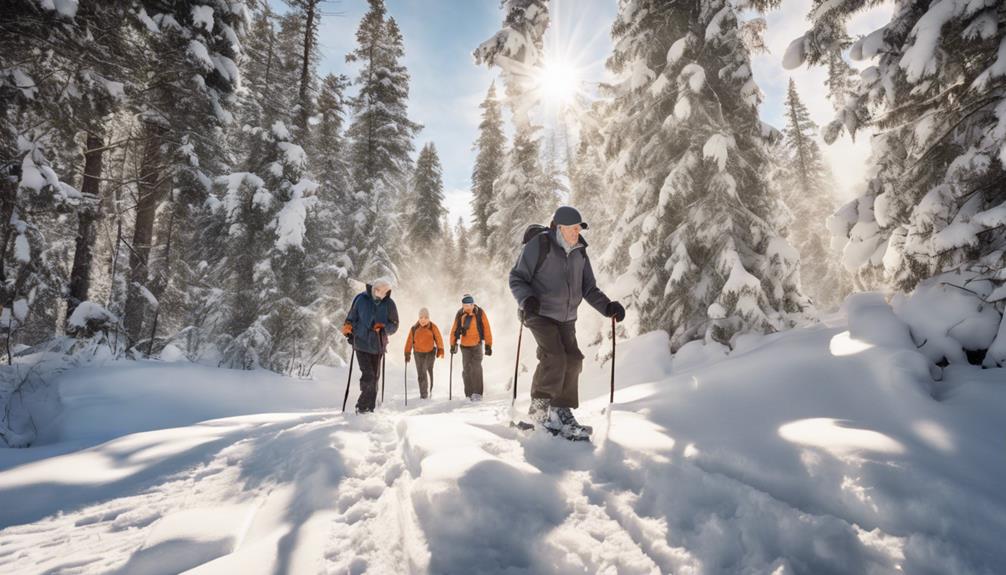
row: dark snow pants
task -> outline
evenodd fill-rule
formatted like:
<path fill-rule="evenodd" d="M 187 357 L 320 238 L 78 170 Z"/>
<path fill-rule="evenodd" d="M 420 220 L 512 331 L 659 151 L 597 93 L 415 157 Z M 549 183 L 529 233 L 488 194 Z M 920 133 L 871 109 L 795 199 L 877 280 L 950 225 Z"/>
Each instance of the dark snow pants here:
<path fill-rule="evenodd" d="M 474 394 L 483 395 L 483 372 L 482 368 L 483 350 L 481 343 L 479 345 L 468 347 L 461 346 L 462 362 L 462 372 L 465 396 L 470 398 Z"/>
<path fill-rule="evenodd" d="M 381 354 L 373 354 L 358 350 L 356 352 L 361 373 L 360 378 L 360 395 L 356 406 L 357 412 L 373 412 L 375 407 L 376 400 L 381 368 Z"/>
<path fill-rule="evenodd" d="M 578 408 L 578 379 L 581 372 L 584 356 L 578 347 L 575 331 L 575 322 L 561 322 L 537 315 L 529 315 L 525 320 L 525 324 L 533 334 L 538 346 L 537 355 L 539 362 L 533 377 L 531 387 L 531 397 L 548 399 L 553 407 Z"/>
<path fill-rule="evenodd" d="M 429 395 L 433 369 L 436 353 L 432 351 L 430 352 L 414 352 L 415 361 L 417 372 L 421 398 L 427 398 Z"/>

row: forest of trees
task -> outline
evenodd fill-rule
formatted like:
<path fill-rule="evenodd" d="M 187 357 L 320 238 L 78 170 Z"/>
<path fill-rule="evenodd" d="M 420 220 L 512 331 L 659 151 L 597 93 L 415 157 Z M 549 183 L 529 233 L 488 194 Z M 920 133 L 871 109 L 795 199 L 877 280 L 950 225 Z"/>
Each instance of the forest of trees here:
<path fill-rule="evenodd" d="M 592 236 L 609 240 L 591 249 L 595 264 L 630 310 L 625 335 L 662 328 L 670 334 L 672 351 L 696 339 L 730 344 L 739 333 L 781 331 L 834 308 L 854 289 L 910 290 L 943 273 L 963 274 L 959 283 L 1001 314 L 1006 295 L 1006 33 L 1004 4 L 980 1 L 954 11 L 923 0 L 897 3 L 890 22 L 865 38 L 851 38 L 847 21 L 867 4 L 862 0 L 813 0 L 808 30 L 784 55 L 785 66 L 825 66 L 837 119 L 819 130 L 790 82 L 784 126 L 770 127 L 758 115 L 762 94 L 752 77 L 751 54 L 761 48 L 765 22 L 730 0 L 621 0 L 611 31 L 614 48 L 606 63 L 614 80 L 601 86 L 598 100 L 581 107 L 574 153 L 558 168 L 543 135 L 534 72 L 544 64 L 543 40 L 550 25 L 548 0 L 501 0 L 501 29 L 473 50 L 474 63 L 499 72 L 481 104 L 471 181 L 471 225 L 448 221 L 441 164 L 435 142 L 419 142 L 423 128 L 409 116 L 410 74 L 403 62 L 408 42 L 382 0 L 369 0 L 343 74 L 319 75 L 319 22 L 330 16 L 325 0 L 287 0 L 280 14 L 268 2 L 215 0 L 62 2 L 11 0 L 0 23 L 0 347 L 5 360 L 41 344 L 70 353 L 101 348 L 134 358 L 176 349 L 191 360 L 302 375 L 347 353 L 338 329 L 358 282 L 382 276 L 405 279 L 435 268 L 456 284 L 487 268 L 502 278 L 512 264 L 527 223 L 545 223 L 558 203 L 571 202 L 589 216 Z M 870 129 L 872 153 L 864 195 L 841 207 L 820 145 Z M 998 344 L 1006 362 L 1006 328 L 999 328 Z M 764 0 L 744 5 L 767 11 L 778 3 Z M 846 59 L 873 61 L 859 72 Z"/>

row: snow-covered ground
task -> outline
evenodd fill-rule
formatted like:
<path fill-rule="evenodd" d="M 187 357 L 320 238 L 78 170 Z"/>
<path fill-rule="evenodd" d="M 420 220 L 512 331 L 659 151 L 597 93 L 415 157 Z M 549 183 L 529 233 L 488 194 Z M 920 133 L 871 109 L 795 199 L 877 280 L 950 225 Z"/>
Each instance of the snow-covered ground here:
<path fill-rule="evenodd" d="M 937 383 L 886 304 L 874 296 L 855 296 L 849 318 L 762 338 L 747 338 L 725 359 L 716 351 L 693 345 L 671 360 L 663 333 L 646 334 L 620 345 L 616 405 L 607 410 L 607 365 L 586 364 L 580 418 L 595 427 L 594 443 L 570 443 L 542 434 L 522 435 L 510 428 L 507 340 L 497 342 L 486 402 L 474 404 L 446 398 L 446 362 L 439 363 L 433 400 L 419 402 L 412 373 L 409 406 L 403 406 L 401 358 L 389 356 L 387 402 L 371 417 L 340 414 L 345 369 L 317 372 L 313 381 L 296 381 L 261 372 L 229 371 L 184 364 L 125 362 L 68 371 L 59 377 L 63 414 L 40 431 L 38 446 L 0 452 L 0 573 L 395 573 L 1005 573 L 1006 379 L 1000 369 L 949 367 Z M 519 381 L 522 401 L 530 378 L 525 372 Z M 531 341 L 525 341 L 524 357 L 533 357 Z"/>

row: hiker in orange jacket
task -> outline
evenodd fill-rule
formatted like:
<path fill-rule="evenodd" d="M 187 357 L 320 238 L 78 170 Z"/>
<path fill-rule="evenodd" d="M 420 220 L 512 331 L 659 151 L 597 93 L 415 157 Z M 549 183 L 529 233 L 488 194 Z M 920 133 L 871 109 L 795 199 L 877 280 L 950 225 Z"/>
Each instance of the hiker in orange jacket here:
<path fill-rule="evenodd" d="M 450 334 L 451 351 L 452 355 L 456 353 L 460 344 L 462 355 L 462 371 L 465 395 L 472 401 L 481 401 L 483 393 L 483 373 L 482 369 L 483 349 L 482 344 L 485 343 L 484 356 L 492 356 L 492 334 L 489 323 L 484 310 L 475 305 L 475 301 L 472 295 L 466 293 L 462 300 L 462 308 L 457 312 Z"/>
<path fill-rule="evenodd" d="M 418 322 L 411 327 L 405 345 L 405 360 L 408 364 L 414 351 L 415 355 L 421 398 L 427 399 L 432 390 L 432 376 L 434 363 L 436 358 L 443 358 L 445 349 L 440 330 L 434 323 L 430 321 L 428 308 L 420 308 Z"/>

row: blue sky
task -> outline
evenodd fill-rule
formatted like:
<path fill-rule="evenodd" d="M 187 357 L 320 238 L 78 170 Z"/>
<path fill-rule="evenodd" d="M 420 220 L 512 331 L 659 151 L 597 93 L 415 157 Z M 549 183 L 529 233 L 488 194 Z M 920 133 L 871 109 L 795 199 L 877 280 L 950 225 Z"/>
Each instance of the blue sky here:
<path fill-rule="evenodd" d="M 474 155 L 471 146 L 476 137 L 480 103 L 496 74 L 473 63 L 471 51 L 499 28 L 502 18 L 497 0 L 385 0 L 390 15 L 397 19 L 405 38 L 405 63 L 411 75 L 410 116 L 424 125 L 415 145 L 417 150 L 430 140 L 437 146 L 444 169 L 444 181 L 452 222 L 459 217 L 468 218 L 470 174 Z M 825 96 L 824 70 L 783 71 L 780 62 L 788 42 L 802 33 L 810 0 L 785 0 L 779 9 L 766 16 L 769 26 L 766 38 L 770 53 L 753 57 L 754 74 L 766 97 L 760 109 L 764 121 L 782 127 L 783 100 L 788 79 L 793 76 L 815 120 L 821 125 L 831 120 L 831 107 Z M 611 48 L 609 30 L 617 8 L 617 0 L 551 0 L 552 25 L 546 42 L 547 50 L 561 52 L 565 58 L 577 61 L 580 77 L 588 91 L 605 77 L 604 60 Z M 355 69 L 345 62 L 345 55 L 354 48 L 356 26 L 368 7 L 366 0 L 330 1 L 320 28 L 322 58 L 320 71 L 354 75 Z M 854 143 L 846 137 L 824 151 L 838 178 L 840 197 L 850 197 L 862 185 L 862 167 L 869 150 L 866 136 Z M 851 26 L 853 33 L 867 33 L 880 25 L 889 8 L 883 7 L 858 17 Z M 270 0 L 277 9 L 284 9 L 280 0 Z"/>
<path fill-rule="evenodd" d="M 502 16 L 497 0 L 386 0 L 387 12 L 398 21 L 405 40 L 405 63 L 411 75 L 409 112 L 412 118 L 425 126 L 415 142 L 418 151 L 426 141 L 432 141 L 437 148 L 443 165 L 445 189 L 452 222 L 463 216 L 467 221 L 471 169 L 474 159 L 472 145 L 476 138 L 480 104 L 496 74 L 492 71 L 474 64 L 471 53 L 479 44 L 493 35 L 500 27 Z M 549 40 L 552 46 L 559 42 L 577 52 L 574 57 L 584 66 L 581 74 L 585 81 L 599 79 L 604 72 L 603 61 L 611 47 L 608 31 L 616 10 L 616 2 L 606 0 L 552 0 L 553 25 Z M 345 55 L 354 49 L 356 27 L 368 8 L 366 0 L 342 0 L 328 5 L 320 30 L 322 58 L 319 73 L 344 73 L 353 76 L 355 67 L 345 62 Z M 272 0 L 278 10 L 284 9 L 280 1 Z"/>

